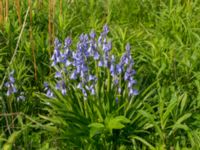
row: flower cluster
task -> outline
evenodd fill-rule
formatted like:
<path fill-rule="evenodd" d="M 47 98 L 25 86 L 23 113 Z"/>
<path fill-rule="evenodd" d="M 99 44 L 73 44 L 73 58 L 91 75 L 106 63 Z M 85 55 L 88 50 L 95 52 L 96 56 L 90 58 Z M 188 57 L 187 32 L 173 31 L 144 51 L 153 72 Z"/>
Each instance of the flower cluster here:
<path fill-rule="evenodd" d="M 5 83 L 5 86 L 8 88 L 7 91 L 6 95 L 9 96 L 12 94 L 17 92 L 17 90 L 14 84 L 15 84 L 15 80 L 13 74 L 14 76 L 14 71 L 12 71 L 9 75 L 8 81 Z"/>
<path fill-rule="evenodd" d="M 122 56 L 119 62 L 117 61 L 118 59 L 116 56 L 111 54 L 112 42 L 108 38 L 109 29 L 107 25 L 104 25 L 103 30 L 99 37 L 97 38 L 94 29 L 88 34 L 81 34 L 77 43 L 75 50 L 72 50 L 72 41 L 70 37 L 67 37 L 64 42 L 64 46 L 56 37 L 54 44 L 54 51 L 51 59 L 52 61 L 52 65 L 56 70 L 55 74 L 56 84 L 55 88 L 60 91 L 63 95 L 66 95 L 69 89 L 68 85 L 71 83 L 78 89 L 79 89 L 86 98 L 89 95 L 94 95 L 97 93 L 95 88 L 97 83 L 98 77 L 98 73 L 95 68 L 96 67 L 103 70 L 109 70 L 104 74 L 106 74 L 105 79 L 111 76 L 111 83 L 118 93 L 121 94 L 122 90 L 120 82 L 124 82 L 127 86 L 129 96 L 136 95 L 138 94 L 137 90 L 133 88 L 136 83 L 134 76 L 136 72 L 133 68 L 134 62 L 131 56 L 130 49 L 130 44 L 126 44 L 126 52 Z M 48 97 L 53 97 L 53 94 L 47 84 L 45 84 L 45 88 Z"/>

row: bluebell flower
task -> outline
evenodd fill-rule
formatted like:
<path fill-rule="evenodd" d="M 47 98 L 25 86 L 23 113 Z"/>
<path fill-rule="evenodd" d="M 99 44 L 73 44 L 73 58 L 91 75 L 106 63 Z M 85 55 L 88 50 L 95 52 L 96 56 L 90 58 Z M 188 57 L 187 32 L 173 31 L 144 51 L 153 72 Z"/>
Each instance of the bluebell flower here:
<path fill-rule="evenodd" d="M 136 85 L 137 81 L 131 78 L 128 83 L 128 88 L 131 88 L 135 83 Z"/>
<path fill-rule="evenodd" d="M 121 74 L 123 70 L 123 64 L 120 63 L 116 65 L 116 70 L 117 74 Z"/>
<path fill-rule="evenodd" d="M 54 96 L 51 90 L 49 89 L 48 88 L 46 95 L 47 97 L 52 98 Z"/>
<path fill-rule="evenodd" d="M 54 52 L 51 58 L 52 62 L 53 60 L 52 66 L 54 66 L 58 63 L 62 61 L 62 56 L 60 51 L 57 47 L 56 49 L 55 47 Z"/>
<path fill-rule="evenodd" d="M 70 78 L 71 79 L 75 79 L 73 80 L 77 79 L 77 70 L 74 70 L 71 75 Z"/>
<path fill-rule="evenodd" d="M 68 36 L 65 40 L 65 43 L 64 48 L 67 48 L 71 46 L 72 42 L 71 38 L 69 37 Z"/>
<path fill-rule="evenodd" d="M 89 75 L 89 81 L 95 81 L 96 79 L 97 78 L 93 75 Z"/>
<path fill-rule="evenodd" d="M 82 88 L 82 83 L 79 83 L 77 86 L 78 89 L 82 89 L 83 87 Z"/>
<path fill-rule="evenodd" d="M 119 84 L 119 80 L 117 79 L 118 78 L 114 79 L 114 85 L 118 85 Z"/>
<path fill-rule="evenodd" d="M 109 52 L 112 48 L 112 42 L 110 41 L 107 43 L 103 43 L 103 49 L 105 52 Z"/>
<path fill-rule="evenodd" d="M 9 79 L 5 84 L 5 85 L 8 89 L 6 95 L 8 96 L 12 94 L 17 92 L 17 90 L 14 84 L 15 82 L 14 76 L 12 75 L 14 75 L 14 71 L 13 71 L 9 74 L 9 78 L 7 79 Z"/>
<path fill-rule="evenodd" d="M 44 87 L 45 87 L 44 91 L 46 91 L 46 96 L 50 98 L 52 98 L 54 96 L 52 91 L 51 91 L 47 82 L 44 82 Z"/>
<path fill-rule="evenodd" d="M 103 27 L 103 32 L 106 36 L 109 32 L 109 28 L 107 24 L 106 23 Z"/>
<path fill-rule="evenodd" d="M 101 59 L 98 63 L 99 68 L 100 67 L 103 67 L 104 65 L 104 61 Z"/>
<path fill-rule="evenodd" d="M 117 96 L 115 100 L 117 104 L 119 101 L 118 97 Z"/>
<path fill-rule="evenodd" d="M 129 96 L 130 96 L 134 95 L 135 96 L 139 94 L 139 93 L 136 89 L 132 89 L 132 87 L 129 91 Z"/>
<path fill-rule="evenodd" d="M 79 41 L 81 42 L 84 41 L 84 34 L 82 33 L 79 37 Z"/>
<path fill-rule="evenodd" d="M 91 57 L 93 55 L 96 48 L 95 47 L 93 43 L 90 43 L 90 45 L 87 52 L 88 52 Z"/>
<path fill-rule="evenodd" d="M 116 75 L 115 64 L 115 59 L 114 55 L 112 55 L 111 60 L 110 70 L 111 76 L 115 77 L 114 76 Z"/>
<path fill-rule="evenodd" d="M 65 65 L 67 67 L 71 65 L 73 63 L 68 60 L 66 60 Z"/>
<path fill-rule="evenodd" d="M 125 48 L 128 54 L 130 54 L 130 50 L 131 48 L 130 43 L 127 43 Z"/>
<path fill-rule="evenodd" d="M 86 88 L 90 93 L 91 95 L 95 95 L 95 92 L 94 85 L 88 86 L 86 84 Z"/>
<path fill-rule="evenodd" d="M 24 91 L 23 93 L 22 91 L 18 97 L 17 96 L 17 101 L 25 101 Z"/>
<path fill-rule="evenodd" d="M 60 82 L 59 80 L 56 84 L 56 88 L 55 86 L 56 90 L 60 90 L 62 94 L 62 95 L 66 95 L 66 93 L 67 91 L 65 82 L 62 80 Z"/>
<path fill-rule="evenodd" d="M 86 96 L 87 98 L 87 93 L 85 89 L 83 88 L 82 87 L 82 92 L 85 98 Z"/>
<path fill-rule="evenodd" d="M 94 60 L 98 60 L 100 56 L 98 52 L 96 50 L 94 53 Z"/>
<path fill-rule="evenodd" d="M 62 78 L 62 76 L 61 72 L 57 71 L 55 74 L 55 78 Z"/>
<path fill-rule="evenodd" d="M 90 33 L 90 38 L 95 39 L 96 35 L 95 31 L 93 29 Z"/>
<path fill-rule="evenodd" d="M 103 42 L 103 38 L 101 34 L 98 39 L 98 45 L 100 48 Z"/>
<path fill-rule="evenodd" d="M 55 88 L 56 90 L 60 90 L 61 89 L 60 82 L 57 82 Z"/>
<path fill-rule="evenodd" d="M 15 82 L 15 80 L 13 76 L 13 74 L 12 72 L 9 76 L 9 78 L 10 82 L 14 84 Z"/>
<path fill-rule="evenodd" d="M 66 89 L 66 85 L 64 81 L 61 82 L 61 87 L 62 87 L 61 89 L 61 93 L 64 95 L 66 95 L 67 90 Z"/>

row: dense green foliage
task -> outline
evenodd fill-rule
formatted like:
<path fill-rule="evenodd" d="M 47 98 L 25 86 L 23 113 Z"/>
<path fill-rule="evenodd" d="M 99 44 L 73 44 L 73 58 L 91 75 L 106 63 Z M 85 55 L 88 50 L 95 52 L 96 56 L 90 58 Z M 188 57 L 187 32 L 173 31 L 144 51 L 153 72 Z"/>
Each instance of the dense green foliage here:
<path fill-rule="evenodd" d="M 200 58 L 200 0 L 194 0 L 75 0 L 63 0 L 62 9 L 63 11 L 61 16 L 59 3 L 56 3 L 55 10 L 55 16 L 53 20 L 54 29 L 56 37 L 63 41 L 67 36 L 71 36 L 76 41 L 81 33 L 89 33 L 92 28 L 99 34 L 104 24 L 107 23 L 110 29 L 109 38 L 111 38 L 113 43 L 112 53 L 120 57 L 125 50 L 125 46 L 128 41 L 132 45 L 131 54 L 135 62 L 137 85 L 140 94 L 130 99 L 124 98 L 122 102 L 118 105 L 112 102 L 116 100 L 111 93 L 105 93 L 101 90 L 103 96 L 98 99 L 90 97 L 85 102 L 78 91 L 72 91 L 65 96 L 63 96 L 55 90 L 57 98 L 53 99 L 49 99 L 45 95 L 43 83 L 47 81 L 54 83 L 52 80 L 56 71 L 52 69 L 50 60 L 53 50 L 49 43 L 48 20 L 48 1 L 43 1 L 42 5 L 35 0 L 32 7 L 32 26 L 33 42 L 30 41 L 29 31 L 30 21 L 28 17 L 13 63 L 9 64 L 14 52 L 21 29 L 21 25 L 18 24 L 16 10 L 10 0 L 9 20 L 0 27 L 0 85 L 5 75 L 7 82 L 10 71 L 15 70 L 14 76 L 18 92 L 7 97 L 5 85 L 0 91 L 0 149 L 29 149 L 27 150 L 38 149 L 44 150 L 51 149 L 82 149 L 86 150 L 91 149 L 115 149 L 119 150 L 134 149 L 153 149 L 158 150 L 173 149 L 177 150 L 182 149 L 187 149 L 196 150 L 200 149 L 200 64 L 198 61 Z M 26 1 L 21 1 L 21 13 L 23 21 L 28 7 L 28 5 Z M 34 46 L 37 69 L 37 80 L 34 76 L 34 64 L 32 50 L 30 49 Z M 18 100 L 17 97 L 24 92 L 25 100 Z M 102 101 L 99 105 L 98 100 Z"/>

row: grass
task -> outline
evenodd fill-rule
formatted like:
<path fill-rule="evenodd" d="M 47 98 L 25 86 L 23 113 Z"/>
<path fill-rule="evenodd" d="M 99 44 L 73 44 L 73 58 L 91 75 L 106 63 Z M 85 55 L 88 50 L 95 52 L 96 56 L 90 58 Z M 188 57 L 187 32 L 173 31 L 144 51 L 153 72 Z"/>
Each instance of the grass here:
<path fill-rule="evenodd" d="M 200 135 L 199 127 L 200 123 L 199 115 L 200 111 L 200 74 L 199 70 L 200 62 L 198 61 L 200 57 L 200 24 L 199 20 L 200 10 L 200 4 L 199 0 L 171 0 L 167 1 L 161 0 L 95 0 L 84 1 L 82 0 L 75 0 L 45 1 L 37 0 L 33 1 L 5 0 L 0 0 L 0 85 L 5 75 L 7 80 L 9 72 L 13 69 L 15 70 L 15 76 L 18 93 L 9 97 L 6 96 L 6 87 L 0 88 L 0 149 L 103 149 L 153 149 L 157 150 L 170 149 L 199 149 Z M 81 33 L 88 33 L 92 29 L 96 30 L 98 35 L 105 23 L 109 24 L 110 30 L 109 37 L 113 40 L 113 46 L 112 53 L 120 57 L 124 51 L 125 43 L 130 42 L 132 48 L 131 53 L 135 62 L 137 84 L 140 94 L 130 101 L 121 105 L 123 109 L 118 110 L 117 112 L 113 109 L 110 114 L 96 108 L 94 104 L 90 103 L 81 106 L 83 112 L 77 109 L 80 105 L 77 98 L 65 97 L 57 93 L 60 97 L 53 102 L 43 95 L 44 92 L 43 81 L 52 81 L 55 70 L 50 67 L 50 59 L 53 52 L 53 41 L 56 36 L 62 41 L 68 36 L 72 37 L 75 43 Z M 123 124 L 123 128 L 117 129 L 110 127 L 109 124 L 117 120 Z M 26 97 L 24 101 L 16 101 L 22 91 Z M 98 130 L 99 134 L 91 137 L 91 132 Z M 24 17 L 29 6 L 30 10 L 26 21 Z M 25 20 L 25 26 L 22 35 L 19 35 Z M 16 55 L 14 55 L 16 46 L 19 39 L 20 39 Z M 102 114 L 103 121 L 98 121 L 94 118 L 99 118 Z M 13 61 L 10 64 L 11 56 L 15 56 Z M 52 107 L 46 105 L 47 102 L 51 103 Z M 118 119 L 119 116 L 126 117 Z"/>

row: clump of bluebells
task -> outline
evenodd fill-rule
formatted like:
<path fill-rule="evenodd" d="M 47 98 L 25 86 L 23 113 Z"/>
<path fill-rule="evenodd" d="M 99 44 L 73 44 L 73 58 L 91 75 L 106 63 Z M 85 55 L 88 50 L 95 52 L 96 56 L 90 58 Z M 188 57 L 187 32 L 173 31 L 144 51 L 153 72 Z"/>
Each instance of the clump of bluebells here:
<path fill-rule="evenodd" d="M 138 94 L 138 92 L 134 87 L 136 83 L 134 76 L 137 72 L 133 69 L 134 65 L 134 61 L 132 57 L 130 52 L 131 48 L 129 43 L 125 46 L 126 51 L 121 58 L 116 57 L 115 55 L 111 53 L 112 47 L 112 41 L 108 37 L 109 29 L 107 25 L 104 25 L 103 30 L 99 37 L 97 37 L 95 31 L 93 30 L 88 34 L 81 34 L 75 48 L 76 49 L 72 48 L 72 40 L 69 36 L 64 40 L 64 45 L 56 38 L 54 42 L 54 51 L 50 61 L 52 61 L 51 66 L 55 68 L 56 72 L 54 77 L 56 82 L 55 89 L 60 91 L 63 95 L 67 95 L 67 93 L 70 89 L 70 85 L 72 85 L 83 94 L 86 99 L 90 95 L 97 95 L 98 91 L 98 82 L 104 82 L 105 89 L 116 91 L 117 95 L 122 95 L 125 89 L 130 97 Z M 44 83 L 47 97 L 55 97 L 49 86 L 48 83 Z M 123 87 L 121 86 L 123 82 Z"/>
<path fill-rule="evenodd" d="M 10 72 L 8 78 L 7 82 L 4 84 L 7 89 L 6 95 L 9 97 L 10 96 L 13 94 L 16 94 L 18 91 L 18 96 L 16 97 L 17 101 L 24 101 L 25 99 L 25 93 L 23 92 L 19 92 L 16 87 L 14 75 L 14 70 Z"/>

